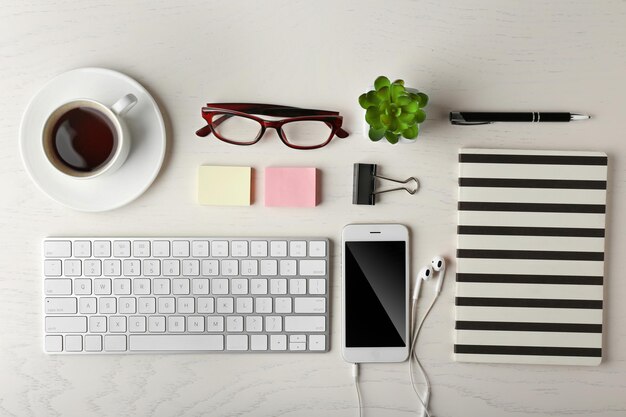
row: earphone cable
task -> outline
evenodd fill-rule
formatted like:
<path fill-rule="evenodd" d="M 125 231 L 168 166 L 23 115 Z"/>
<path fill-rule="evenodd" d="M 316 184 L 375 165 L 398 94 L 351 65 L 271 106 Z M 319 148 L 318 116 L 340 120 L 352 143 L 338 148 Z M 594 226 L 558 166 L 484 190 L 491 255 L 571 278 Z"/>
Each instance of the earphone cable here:
<path fill-rule="evenodd" d="M 437 293 L 428 307 L 422 319 L 414 330 L 411 340 L 409 361 L 410 367 L 410 374 L 412 386 L 417 396 L 423 407 L 423 411 L 422 415 L 430 416 L 428 409 L 428 405 L 431 389 L 431 385 L 428 376 L 417 355 L 417 342 L 419 334 L 420 333 L 424 323 L 434 306 L 439 296 L 439 293 Z M 423 399 L 419 394 L 414 380 L 413 363 L 412 359 L 414 359 L 418 366 L 423 376 L 426 387 L 426 394 Z M 416 301 L 414 299 L 412 308 L 413 324 L 414 328 L 417 321 L 417 314 Z"/>
<path fill-rule="evenodd" d="M 357 395 L 358 403 L 358 413 L 359 417 L 363 416 L 362 415 L 362 400 L 359 381 L 359 363 L 354 363 L 352 369 L 352 373 L 355 386 Z"/>

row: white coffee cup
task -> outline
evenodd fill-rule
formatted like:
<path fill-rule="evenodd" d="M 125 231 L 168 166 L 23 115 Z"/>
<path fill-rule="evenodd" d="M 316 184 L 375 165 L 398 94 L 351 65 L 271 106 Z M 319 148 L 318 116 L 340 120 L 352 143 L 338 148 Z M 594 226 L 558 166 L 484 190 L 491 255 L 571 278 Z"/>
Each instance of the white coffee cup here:
<path fill-rule="evenodd" d="M 114 172 L 121 167 L 127 158 L 131 147 L 131 136 L 123 119 L 126 114 L 137 102 L 137 98 L 132 94 L 127 94 L 118 100 L 110 107 L 100 102 L 90 99 L 77 99 L 64 103 L 51 112 L 44 125 L 42 136 L 42 143 L 44 152 L 49 163 L 59 172 L 76 179 L 88 179 L 110 174 Z M 92 146 L 90 150 L 87 144 L 96 145 L 92 142 L 96 136 L 88 140 L 79 138 L 80 134 L 69 125 L 57 125 L 64 122 L 63 117 L 67 118 L 71 111 L 77 111 L 86 112 L 93 123 L 105 124 L 114 139 L 109 151 L 98 152 L 97 158 L 102 158 L 102 163 L 97 166 L 91 167 L 85 162 L 83 167 L 73 164 L 68 160 L 79 161 L 85 161 L 86 157 L 72 147 L 80 141 L 83 146 L 83 152 L 96 152 L 96 146 Z M 68 138 L 75 135 L 74 139 L 68 139 L 69 145 L 61 149 L 57 138 L 61 128 Z M 100 128 L 101 133 L 106 134 L 104 128 Z M 85 127 L 88 120 L 84 119 L 83 123 Z"/>

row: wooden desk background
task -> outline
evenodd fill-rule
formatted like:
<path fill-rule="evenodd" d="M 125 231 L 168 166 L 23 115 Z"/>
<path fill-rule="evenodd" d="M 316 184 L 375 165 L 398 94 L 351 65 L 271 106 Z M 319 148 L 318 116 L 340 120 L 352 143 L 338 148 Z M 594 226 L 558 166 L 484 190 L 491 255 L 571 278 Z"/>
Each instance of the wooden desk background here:
<path fill-rule="evenodd" d="M 0 15 L 0 416 L 356 416 L 356 399 L 349 366 L 340 357 L 340 230 L 350 222 L 401 222 L 411 227 L 413 272 L 438 252 L 453 260 L 455 248 L 457 151 L 462 146 L 592 150 L 606 151 L 610 157 L 610 171 L 605 310 L 605 360 L 599 368 L 460 364 L 452 362 L 454 263 L 450 269 L 444 292 L 420 338 L 419 351 L 434 385 L 432 408 L 437 416 L 626 416 L 626 268 L 624 103 L 626 95 L 626 2 L 622 1 L 377 1 L 170 1 L 1 1 Z M 332 348 L 330 353 L 311 355 L 206 355 L 52 357 L 42 354 L 40 240 L 47 235 L 318 235 L 332 238 Z M 50 200 L 29 180 L 18 155 L 18 126 L 27 103 L 43 84 L 61 72 L 83 66 L 103 66 L 127 73 L 149 89 L 162 107 L 169 133 L 169 150 L 161 174 L 145 195 L 122 209 L 100 214 L 76 213 Z M 270 136 L 254 147 L 242 148 L 196 138 L 193 131 L 201 125 L 200 108 L 207 101 L 270 102 L 341 110 L 351 137 L 314 152 L 292 151 Z M 202 207 L 195 203 L 195 172 L 200 164 L 245 164 L 257 168 L 257 196 L 261 195 L 262 169 L 271 165 L 313 165 L 323 172 L 323 202 L 316 209 L 265 209 L 260 198 L 249 208 Z M 431 94 L 427 121 L 417 144 L 394 146 L 371 143 L 362 135 L 361 113 L 356 99 L 380 73 L 399 78 Z M 363 365 L 364 416 L 413 416 L 417 408 L 405 364 Z M 447 122 L 447 111 L 457 109 L 568 110 L 593 113 L 590 122 L 551 125 L 505 124 L 472 128 L 452 127 Z M 377 162 L 384 174 L 394 177 L 419 176 L 423 187 L 417 195 L 385 195 L 375 207 L 351 206 L 352 162 Z"/>

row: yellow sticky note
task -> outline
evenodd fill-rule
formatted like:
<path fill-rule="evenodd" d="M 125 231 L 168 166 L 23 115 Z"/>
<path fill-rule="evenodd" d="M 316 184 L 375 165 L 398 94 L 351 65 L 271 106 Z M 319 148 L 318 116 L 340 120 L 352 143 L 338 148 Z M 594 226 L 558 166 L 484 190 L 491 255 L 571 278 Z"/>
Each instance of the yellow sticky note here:
<path fill-rule="evenodd" d="M 204 205 L 239 206 L 247 206 L 251 204 L 251 167 L 217 166 L 200 166 L 198 173 L 198 203 Z"/>

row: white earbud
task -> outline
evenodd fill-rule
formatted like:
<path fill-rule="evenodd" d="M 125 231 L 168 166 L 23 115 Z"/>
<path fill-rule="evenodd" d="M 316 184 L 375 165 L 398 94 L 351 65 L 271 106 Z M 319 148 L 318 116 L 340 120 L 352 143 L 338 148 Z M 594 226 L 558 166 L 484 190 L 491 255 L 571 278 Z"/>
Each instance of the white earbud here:
<path fill-rule="evenodd" d="M 433 268 L 430 266 L 426 266 L 419 271 L 416 282 L 415 283 L 413 295 L 413 300 L 418 300 L 422 282 L 422 281 L 426 281 L 430 279 L 433 275 Z"/>
<path fill-rule="evenodd" d="M 446 266 L 445 259 L 440 256 L 436 256 L 431 260 L 432 269 L 438 272 L 439 276 L 436 287 L 436 292 L 438 295 L 441 291 L 445 275 L 446 270 Z"/>

